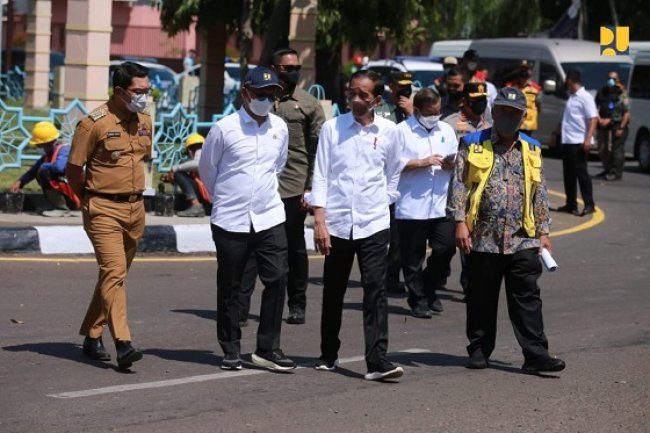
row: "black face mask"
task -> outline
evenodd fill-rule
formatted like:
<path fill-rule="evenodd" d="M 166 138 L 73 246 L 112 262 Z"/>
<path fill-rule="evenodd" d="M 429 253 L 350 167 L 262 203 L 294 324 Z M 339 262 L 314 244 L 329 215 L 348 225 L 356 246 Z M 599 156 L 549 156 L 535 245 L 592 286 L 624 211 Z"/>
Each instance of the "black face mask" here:
<path fill-rule="evenodd" d="M 447 89 L 448 99 L 449 102 L 458 105 L 462 96 L 462 92 L 460 90 L 454 89 Z"/>
<path fill-rule="evenodd" d="M 397 96 L 398 98 L 402 96 L 409 98 L 410 98 L 411 94 L 412 94 L 412 90 L 411 86 L 407 86 L 409 87 L 402 87 L 398 88 L 397 92 Z"/>
<path fill-rule="evenodd" d="M 482 115 L 485 111 L 487 107 L 487 99 L 481 99 L 483 100 L 478 100 L 469 102 L 469 106 L 473 112 L 477 115 Z"/>
<path fill-rule="evenodd" d="M 287 86 L 289 90 L 293 90 L 296 87 L 300 77 L 300 71 L 294 71 L 290 71 L 280 72 L 277 74 L 279 79 L 283 81 Z"/>

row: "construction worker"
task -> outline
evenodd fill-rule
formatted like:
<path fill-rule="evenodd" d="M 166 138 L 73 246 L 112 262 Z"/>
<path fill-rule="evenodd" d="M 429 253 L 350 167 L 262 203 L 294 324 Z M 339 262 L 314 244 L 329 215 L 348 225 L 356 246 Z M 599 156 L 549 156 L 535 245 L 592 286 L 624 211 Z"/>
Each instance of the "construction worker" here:
<path fill-rule="evenodd" d="M 541 110 L 541 86 L 536 82 L 531 79 L 532 75 L 532 70 L 525 59 L 523 60 L 516 71 L 516 77 L 510 82 L 505 83 L 503 87 L 514 87 L 520 89 L 525 95 L 527 102 L 527 112 L 526 117 L 522 125 L 520 132 L 530 136 L 537 130 L 538 124 L 538 117 Z"/>
<path fill-rule="evenodd" d="M 31 168 L 10 186 L 9 192 L 16 193 L 35 178 L 42 189 L 46 199 L 54 209 L 42 211 L 42 216 L 55 217 L 68 216 L 73 215 L 69 208 L 78 209 L 80 205 L 79 199 L 66 181 L 64 172 L 70 150 L 70 144 L 58 142 L 60 131 L 50 122 L 44 121 L 36 124 L 33 129 L 29 145 L 38 147 L 44 154 Z"/>
<path fill-rule="evenodd" d="M 206 203 L 211 202 L 207 189 L 200 179 L 198 172 L 198 167 L 201 154 L 201 149 L 205 140 L 201 134 L 197 133 L 193 133 L 186 139 L 185 146 L 185 151 L 189 158 L 188 160 L 173 166 L 170 172 L 161 176 L 161 181 L 172 183 L 176 187 L 180 188 L 186 199 L 187 203 L 186 209 L 176 213 L 180 217 L 201 217 L 206 215 L 205 210 L 201 202 Z"/>

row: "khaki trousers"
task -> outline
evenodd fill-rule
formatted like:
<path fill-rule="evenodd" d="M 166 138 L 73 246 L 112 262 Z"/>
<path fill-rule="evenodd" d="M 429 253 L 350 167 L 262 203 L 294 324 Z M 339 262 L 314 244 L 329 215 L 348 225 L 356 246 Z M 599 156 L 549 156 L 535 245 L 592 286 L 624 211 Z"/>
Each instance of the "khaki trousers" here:
<path fill-rule="evenodd" d="M 144 232 L 145 224 L 145 212 L 143 199 L 134 203 L 116 202 L 106 198 L 86 195 L 82 205 L 84 228 L 94 248 L 99 270 L 98 281 L 91 301 L 80 329 L 80 334 L 94 339 L 101 336 L 106 323 L 114 339 L 119 340 L 132 341 L 127 321 L 127 307 L 125 281 L 129 269 L 137 249 L 138 242 Z"/>

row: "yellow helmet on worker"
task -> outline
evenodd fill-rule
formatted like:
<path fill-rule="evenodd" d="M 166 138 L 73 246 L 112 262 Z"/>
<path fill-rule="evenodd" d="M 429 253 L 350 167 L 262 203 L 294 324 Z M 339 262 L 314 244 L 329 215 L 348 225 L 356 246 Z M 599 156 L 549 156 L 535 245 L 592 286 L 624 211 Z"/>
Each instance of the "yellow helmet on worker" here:
<path fill-rule="evenodd" d="M 197 144 L 201 144 L 202 145 L 205 141 L 204 137 L 200 134 L 198 133 L 194 133 L 187 137 L 185 144 L 186 149 L 192 146 Z"/>
<path fill-rule="evenodd" d="M 43 121 L 35 124 L 34 128 L 32 129 L 31 138 L 29 142 L 30 145 L 38 146 L 46 144 L 54 141 L 58 139 L 60 135 L 60 133 L 53 123 L 47 121 Z"/>

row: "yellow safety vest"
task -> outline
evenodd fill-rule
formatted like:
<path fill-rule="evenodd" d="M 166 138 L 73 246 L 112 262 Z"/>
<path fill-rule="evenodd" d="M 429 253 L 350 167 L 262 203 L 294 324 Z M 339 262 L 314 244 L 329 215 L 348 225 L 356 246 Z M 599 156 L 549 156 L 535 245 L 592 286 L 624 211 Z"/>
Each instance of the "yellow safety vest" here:
<path fill-rule="evenodd" d="M 521 127 L 521 129 L 529 131 L 533 131 L 537 130 L 538 124 L 538 112 L 537 108 L 536 101 L 539 91 L 536 87 L 528 83 L 522 90 L 526 98 L 527 102 L 527 110 L 526 117 Z"/>
<path fill-rule="evenodd" d="M 469 200 L 469 208 L 466 214 L 466 223 L 471 233 L 478 217 L 479 207 L 484 189 L 492 171 L 494 160 L 494 154 L 491 139 L 476 143 L 470 143 L 468 151 L 468 175 L 464 185 L 470 191 Z M 541 182 L 541 148 L 520 138 L 522 152 L 524 172 L 524 204 L 522 225 L 528 236 L 535 237 L 536 233 L 532 194 L 536 185 Z"/>

